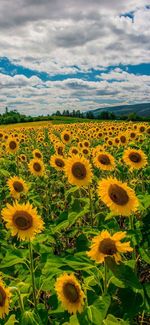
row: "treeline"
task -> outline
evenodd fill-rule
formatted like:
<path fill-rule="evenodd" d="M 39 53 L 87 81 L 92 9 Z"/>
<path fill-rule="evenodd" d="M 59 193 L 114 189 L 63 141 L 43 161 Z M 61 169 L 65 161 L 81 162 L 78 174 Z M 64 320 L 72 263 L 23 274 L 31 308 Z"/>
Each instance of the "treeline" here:
<path fill-rule="evenodd" d="M 16 110 L 14 110 L 8 111 L 8 108 L 6 106 L 5 112 L 4 114 L 0 114 L 0 124 L 8 124 L 23 123 L 28 122 L 41 121 L 45 121 L 52 120 L 52 117 L 50 115 L 44 116 L 40 116 L 36 117 L 28 116 L 21 114 Z"/>
<path fill-rule="evenodd" d="M 123 116 L 124 115 L 119 116 L 113 113 L 114 112 L 102 111 L 98 116 L 94 116 L 93 112 L 91 111 L 84 113 L 79 110 L 74 110 L 70 113 L 69 110 L 64 110 L 61 114 L 61 112 L 57 110 L 56 112 L 51 115 L 43 116 L 43 115 L 35 117 L 22 114 L 20 114 L 17 110 L 13 110 L 9 111 L 8 110 L 7 106 L 5 109 L 5 113 L 1 114 L 0 115 L 0 124 L 6 124 L 23 123 L 27 122 L 44 121 L 55 120 L 55 117 L 66 117 L 79 118 L 86 119 L 107 120 L 117 120 L 138 121 L 150 121 L 150 118 L 143 117 L 139 116 L 135 113 L 128 114 Z"/>
<path fill-rule="evenodd" d="M 56 113 L 53 113 L 52 116 L 59 116 L 74 117 L 90 119 L 107 120 L 119 120 L 136 121 L 150 121 L 150 118 L 146 117 L 142 117 L 138 115 L 134 112 L 127 115 L 121 115 L 119 116 L 112 112 L 104 111 L 102 111 L 99 115 L 95 116 L 92 111 L 88 111 L 85 113 L 80 112 L 80 110 L 69 112 L 69 110 L 64 110 L 61 114 L 61 112 L 57 110 Z"/>

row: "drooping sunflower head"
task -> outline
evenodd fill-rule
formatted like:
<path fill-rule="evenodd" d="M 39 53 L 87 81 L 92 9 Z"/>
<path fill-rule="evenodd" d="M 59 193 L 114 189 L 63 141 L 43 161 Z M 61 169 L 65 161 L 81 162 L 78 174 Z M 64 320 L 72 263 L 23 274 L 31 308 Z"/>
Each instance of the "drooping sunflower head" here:
<path fill-rule="evenodd" d="M 78 281 L 74 275 L 75 274 L 71 274 L 69 275 L 65 273 L 57 278 L 55 285 L 55 288 L 58 298 L 61 302 L 65 310 L 67 310 L 70 314 L 74 313 L 74 314 L 78 312 L 80 313 L 83 311 L 84 301 L 85 296 Z"/>
<path fill-rule="evenodd" d="M 50 165 L 55 168 L 55 169 L 59 171 L 63 171 L 65 166 L 65 159 L 60 155 L 53 155 L 52 157 L 51 155 L 50 161 Z"/>
<path fill-rule="evenodd" d="M 43 230 L 44 226 L 43 227 L 44 224 L 41 218 L 37 213 L 37 212 L 36 208 L 33 208 L 31 204 L 29 202 L 25 204 L 20 204 L 16 201 L 13 205 L 7 204 L 7 206 L 2 210 L 1 214 L 3 219 L 6 223 L 6 228 L 10 230 L 13 237 L 14 236 L 18 236 L 20 240 L 32 240 L 35 236 L 36 234 L 41 232 Z"/>
<path fill-rule="evenodd" d="M 129 166 L 130 166 L 131 169 L 140 169 L 146 166 L 147 162 L 147 158 L 145 154 L 142 150 L 131 149 L 130 148 L 126 150 L 125 151 L 123 157 L 124 162 Z"/>
<path fill-rule="evenodd" d="M 99 153 L 95 156 L 94 161 L 94 163 L 96 167 L 101 169 L 104 170 L 113 170 L 115 167 L 115 162 L 114 157 L 110 154 L 104 151 L 103 151 Z"/>
<path fill-rule="evenodd" d="M 10 191 L 11 196 L 16 199 L 19 199 L 21 195 L 26 194 L 28 191 L 28 187 L 24 180 L 23 179 L 16 176 L 15 176 L 11 178 L 10 178 L 7 183 L 8 186 Z"/>
<path fill-rule="evenodd" d="M 87 252 L 87 255 L 98 263 L 103 263 L 105 259 L 107 256 L 114 257 L 114 258 L 117 264 L 120 260 L 121 262 L 121 257 L 120 253 L 123 253 L 130 252 L 133 250 L 130 246 L 130 242 L 125 242 L 123 243 L 120 241 L 126 237 L 126 232 L 119 232 L 115 233 L 112 237 L 110 234 L 107 230 L 103 230 L 99 235 L 95 236 L 92 240 L 91 248 L 89 252 Z"/>
<path fill-rule="evenodd" d="M 85 157 L 81 157 L 78 155 L 73 155 L 73 156 L 67 159 L 66 162 L 65 169 L 65 173 L 68 178 L 69 183 L 80 187 L 82 186 L 86 186 L 90 183 L 92 179 L 92 175 L 91 166 L 89 162 Z"/>
<path fill-rule="evenodd" d="M 109 178 L 105 179 L 102 179 L 99 183 L 98 190 L 98 194 L 100 198 L 110 209 L 115 215 L 129 216 L 132 212 L 136 211 L 139 205 L 138 200 L 133 189 L 132 189 L 125 183 L 123 183 L 115 178 Z"/>
<path fill-rule="evenodd" d="M 12 153 L 16 153 L 18 149 L 18 143 L 15 138 L 10 137 L 10 139 L 9 137 L 6 143 L 6 148 L 7 152 Z"/>
<path fill-rule="evenodd" d="M 34 149 L 32 153 L 34 157 L 35 158 L 39 159 L 43 159 L 43 157 L 41 151 L 37 149 L 35 149 L 35 151 Z"/>
<path fill-rule="evenodd" d="M 10 289 L 5 287 L 4 283 L 0 277 L 0 318 L 4 318 L 9 312 L 9 308 L 11 295 Z"/>
<path fill-rule="evenodd" d="M 43 176 L 44 174 L 45 169 L 43 161 L 40 159 L 34 158 L 36 159 L 32 159 L 29 163 L 28 166 L 31 173 L 35 176 Z"/>

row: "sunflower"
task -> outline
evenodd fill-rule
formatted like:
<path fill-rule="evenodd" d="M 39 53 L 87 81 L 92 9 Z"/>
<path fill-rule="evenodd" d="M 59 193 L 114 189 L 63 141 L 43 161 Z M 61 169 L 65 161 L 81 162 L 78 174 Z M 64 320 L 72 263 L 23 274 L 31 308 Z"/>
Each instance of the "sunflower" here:
<path fill-rule="evenodd" d="M 126 150 L 125 151 L 123 157 L 124 162 L 132 168 L 130 169 L 140 169 L 146 166 L 147 162 L 147 158 L 145 154 L 142 150 L 130 149 L 130 148 Z"/>
<path fill-rule="evenodd" d="M 34 158 L 41 159 L 43 159 L 42 154 L 40 151 L 41 150 L 36 149 L 35 150 L 34 149 L 32 153 L 34 157 Z"/>
<path fill-rule="evenodd" d="M 121 262 L 121 257 L 120 253 L 123 253 L 130 252 L 133 250 L 130 246 L 130 242 L 126 242 L 122 243 L 121 240 L 125 238 L 126 234 L 126 232 L 122 232 L 122 231 L 115 233 L 112 237 L 110 234 L 107 230 L 103 230 L 100 234 L 96 236 L 92 239 L 92 243 L 90 251 L 86 253 L 90 258 L 94 260 L 98 263 L 103 263 L 105 259 L 105 257 L 110 256 L 115 258 L 117 264 L 120 260 Z"/>
<path fill-rule="evenodd" d="M 7 184 L 9 188 L 11 196 L 16 199 L 19 199 L 22 194 L 26 194 L 28 191 L 28 187 L 23 179 L 16 176 L 12 177 L 7 181 Z"/>
<path fill-rule="evenodd" d="M 73 156 L 67 159 L 66 162 L 65 169 L 65 173 L 68 178 L 69 183 L 80 187 L 82 186 L 86 186 L 91 182 L 92 176 L 91 166 L 88 160 L 85 158 L 78 155 L 73 155 Z"/>
<path fill-rule="evenodd" d="M 65 131 L 62 132 L 61 137 L 62 141 L 65 143 L 71 142 L 70 141 L 71 137 L 70 136 L 70 132 L 65 130 Z"/>
<path fill-rule="evenodd" d="M 22 154 L 19 156 L 21 161 L 23 162 L 27 162 L 27 158 L 25 154 Z"/>
<path fill-rule="evenodd" d="M 94 163 L 96 167 L 101 169 L 104 170 L 113 170 L 115 167 L 115 162 L 114 157 L 110 154 L 104 151 L 103 151 L 99 153 L 98 153 L 94 159 Z"/>
<path fill-rule="evenodd" d="M 31 173 L 35 176 L 43 176 L 44 174 L 45 168 L 42 160 L 40 159 L 35 159 L 37 158 L 33 159 L 29 162 L 28 166 Z"/>
<path fill-rule="evenodd" d="M 16 153 L 18 149 L 18 141 L 17 143 L 16 139 L 10 137 L 10 139 L 9 137 L 6 143 L 6 146 L 7 152 L 12 153 Z"/>
<path fill-rule="evenodd" d="M 76 147 L 74 146 L 70 148 L 69 153 L 70 155 L 74 155 L 72 154 L 77 155 L 79 153 L 79 149 Z"/>
<path fill-rule="evenodd" d="M 52 157 L 51 155 L 50 164 L 50 165 L 56 169 L 56 170 L 60 171 L 64 170 L 65 164 L 65 159 L 60 155 L 53 155 Z"/>
<path fill-rule="evenodd" d="M 37 212 L 36 208 L 33 208 L 31 204 L 29 202 L 25 204 L 20 204 L 16 201 L 13 205 L 7 204 L 5 208 L 4 207 L 1 213 L 3 219 L 6 223 L 6 229 L 10 229 L 12 236 L 16 236 L 17 235 L 20 240 L 32 240 L 35 236 L 36 234 L 41 232 L 44 228 L 42 219 L 41 218 L 37 213 Z"/>
<path fill-rule="evenodd" d="M 65 273 L 64 274 L 58 277 L 55 284 L 55 288 L 58 298 L 61 302 L 65 310 L 67 310 L 70 314 L 74 313 L 74 314 L 78 312 L 81 313 L 83 309 L 85 295 L 81 288 L 81 286 L 74 275 L 74 274 L 67 275 L 69 274 Z"/>
<path fill-rule="evenodd" d="M 126 183 L 123 183 L 115 178 L 110 177 L 112 178 L 102 179 L 99 183 L 98 190 L 98 194 L 100 198 L 111 210 L 115 214 L 121 215 L 124 216 L 129 216 L 132 212 L 136 211 L 139 204 L 136 196 L 134 190 L 129 187 Z"/>
<path fill-rule="evenodd" d="M 5 286 L 1 278 L 0 279 L 0 318 L 4 318 L 9 312 L 9 307 L 11 295 L 10 289 L 5 287 Z"/>

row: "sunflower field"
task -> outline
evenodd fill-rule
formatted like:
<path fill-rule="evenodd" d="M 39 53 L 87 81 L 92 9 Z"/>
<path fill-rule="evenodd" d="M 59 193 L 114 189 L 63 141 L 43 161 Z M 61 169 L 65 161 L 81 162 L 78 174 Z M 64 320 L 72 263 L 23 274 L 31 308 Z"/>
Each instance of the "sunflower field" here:
<path fill-rule="evenodd" d="M 150 217 L 150 168 L 149 164 L 150 152 L 150 127 L 148 123 L 119 122 L 91 122 L 86 123 L 27 125 L 0 128 L 0 286 L 0 325 L 7 325 L 81 325 L 119 325 L 138 324 L 143 325 L 150 324 L 150 255 L 148 250 L 150 241 L 149 223 Z"/>

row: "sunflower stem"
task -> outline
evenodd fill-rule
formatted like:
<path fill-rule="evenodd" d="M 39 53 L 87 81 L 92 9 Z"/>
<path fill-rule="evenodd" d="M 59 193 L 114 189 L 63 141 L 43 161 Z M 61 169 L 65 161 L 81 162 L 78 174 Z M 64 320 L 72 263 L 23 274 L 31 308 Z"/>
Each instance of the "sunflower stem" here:
<path fill-rule="evenodd" d="M 92 199 L 90 186 L 89 184 L 88 189 L 90 204 L 90 210 L 91 224 L 92 229 L 93 227 L 93 220 L 94 222 L 93 217 L 93 208 Z"/>
<path fill-rule="evenodd" d="M 104 259 L 104 296 L 107 292 L 107 268 L 106 259 Z"/>
<path fill-rule="evenodd" d="M 33 255 L 32 244 L 30 240 L 29 241 L 29 249 L 30 265 L 30 270 L 32 283 L 33 297 L 35 309 L 37 308 L 36 293 L 35 279 L 34 270 Z"/>

